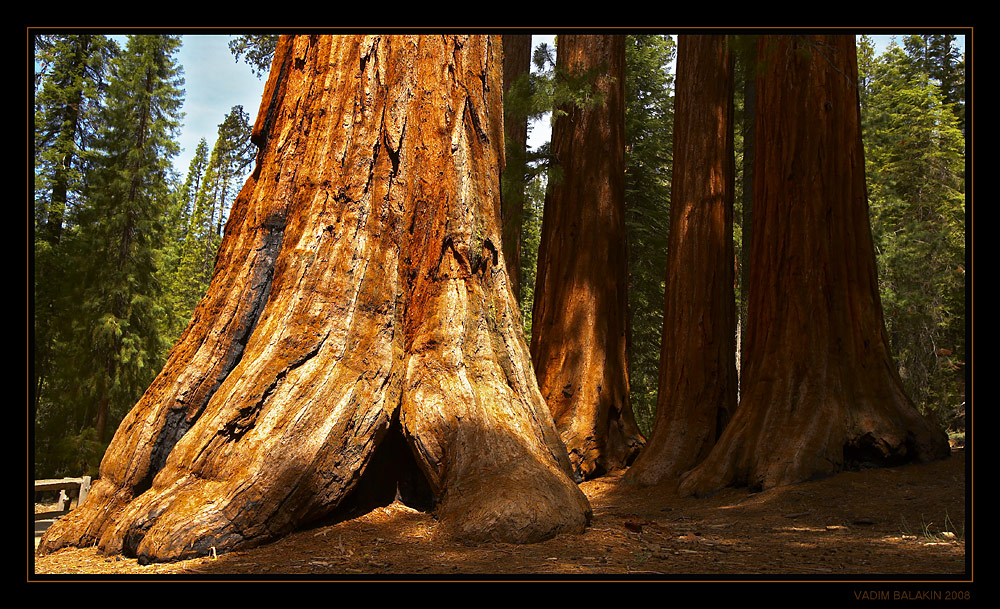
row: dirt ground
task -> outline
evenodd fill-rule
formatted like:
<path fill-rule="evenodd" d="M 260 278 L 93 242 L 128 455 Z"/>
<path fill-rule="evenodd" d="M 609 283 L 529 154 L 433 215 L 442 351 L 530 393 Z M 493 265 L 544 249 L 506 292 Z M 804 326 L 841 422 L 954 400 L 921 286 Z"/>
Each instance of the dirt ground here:
<path fill-rule="evenodd" d="M 946 460 L 928 464 L 847 472 L 828 478 L 752 494 L 745 489 L 728 489 L 708 499 L 683 498 L 657 489 L 638 490 L 624 483 L 620 472 L 581 484 L 594 509 L 591 524 L 583 534 L 568 534 L 528 546 L 499 543 L 468 546 L 443 538 L 433 517 L 397 503 L 339 523 L 302 530 L 273 543 L 255 549 L 167 564 L 139 565 L 135 559 L 99 555 L 95 549 L 65 549 L 44 557 L 32 556 L 28 580 L 101 576 L 131 580 L 132 576 L 174 576 L 214 580 L 248 579 L 425 580 L 699 580 L 785 579 L 819 581 L 971 582 L 971 521 L 967 525 L 966 451 L 958 449 Z"/>

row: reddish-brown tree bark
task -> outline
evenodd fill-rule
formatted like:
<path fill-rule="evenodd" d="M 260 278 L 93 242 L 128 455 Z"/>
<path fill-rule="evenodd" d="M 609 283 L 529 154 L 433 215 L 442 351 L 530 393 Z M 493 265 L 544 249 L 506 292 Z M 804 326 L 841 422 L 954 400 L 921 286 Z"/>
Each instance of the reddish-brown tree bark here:
<path fill-rule="evenodd" d="M 561 175 L 553 180 L 546 198 L 538 258 L 532 325 L 531 352 L 539 385 L 580 480 L 628 465 L 638 452 L 642 442 L 630 405 L 626 362 L 627 278 L 624 223 L 624 35 L 559 35 L 557 68 L 568 72 L 605 68 L 594 84 L 595 91 L 603 96 L 605 102 L 597 108 L 567 107 L 552 128 L 552 149 Z"/>
<path fill-rule="evenodd" d="M 503 174 L 502 203 L 502 223 L 503 253 L 507 266 L 510 286 L 516 300 L 520 300 L 521 278 L 521 232 L 524 202 L 526 145 L 527 141 L 527 115 L 517 109 L 520 104 L 504 104 L 505 163 Z M 518 80 L 529 73 L 531 57 L 531 34 L 511 34 L 502 36 L 504 50 L 503 69 L 504 90 L 505 96 Z"/>
<path fill-rule="evenodd" d="M 742 377 L 740 406 L 709 456 L 683 478 L 680 489 L 683 494 L 705 495 L 731 484 L 763 489 L 829 475 L 847 468 L 934 459 L 949 455 L 947 437 L 921 417 L 904 393 L 889 348 L 878 291 L 874 251 L 869 224 L 856 78 L 857 72 L 854 36 L 763 36 L 758 42 L 754 205 L 745 368 Z"/>
<path fill-rule="evenodd" d="M 737 406 L 737 378 L 735 362 L 736 321 L 734 287 L 733 207 L 734 189 L 733 121 L 733 62 L 725 36 L 683 35 L 678 38 L 671 221 L 656 421 L 649 441 L 629 471 L 629 478 L 642 484 L 654 484 L 677 477 L 705 458 Z"/>
<path fill-rule="evenodd" d="M 157 379 L 121 425 L 106 454 L 88 501 L 48 530 L 39 548 L 44 552 L 68 545 L 98 545 L 104 552 L 124 552 L 146 561 L 169 560 L 257 545 L 330 514 L 368 480 L 389 481 L 388 500 L 411 486 L 423 487 L 447 531 L 468 541 L 492 538 L 524 543 L 585 527 L 590 505 L 572 480 L 569 463 L 536 384 L 499 248 L 499 175 L 503 146 L 499 38 L 495 36 L 371 36 L 283 36 L 277 49 L 252 139 L 260 146 L 257 167 L 233 206 L 209 291 Z M 375 458 L 379 446 L 404 447 L 391 459 Z M 419 480 L 400 481 L 404 471 Z"/>

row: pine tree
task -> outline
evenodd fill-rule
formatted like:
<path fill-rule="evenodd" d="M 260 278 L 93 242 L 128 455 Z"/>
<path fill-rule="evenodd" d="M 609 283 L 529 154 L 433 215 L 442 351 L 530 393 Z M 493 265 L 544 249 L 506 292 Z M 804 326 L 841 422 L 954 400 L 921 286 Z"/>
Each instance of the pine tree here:
<path fill-rule="evenodd" d="M 98 158 L 86 191 L 88 204 L 80 212 L 80 246 L 86 253 L 77 276 L 81 309 L 76 340 L 78 348 L 77 365 L 83 405 L 101 443 L 115 420 L 121 417 L 146 388 L 162 363 L 160 287 L 156 280 L 164 232 L 164 221 L 169 208 L 171 159 L 178 151 L 175 135 L 179 125 L 182 77 L 173 56 L 180 43 L 179 37 L 155 35 L 131 36 L 125 50 L 115 61 L 102 114 L 104 126 L 97 139 Z"/>
<path fill-rule="evenodd" d="M 865 127 L 865 151 L 871 199 L 873 233 L 879 264 L 879 278 L 890 341 L 906 390 L 923 412 L 936 415 L 941 425 L 953 424 L 952 417 L 962 416 L 965 355 L 965 258 L 964 137 L 940 81 L 925 70 L 932 67 L 922 37 L 907 39 L 907 52 L 895 44 L 868 65 L 870 79 L 862 114 Z"/>
<path fill-rule="evenodd" d="M 164 294 L 164 305 L 167 310 L 163 333 L 165 346 L 172 346 L 190 319 L 191 312 L 207 286 L 207 281 L 198 281 L 200 263 L 203 258 L 198 242 L 206 235 L 211 235 L 206 229 L 207 223 L 200 201 L 208 162 L 209 149 L 206 141 L 203 137 L 197 146 L 182 186 L 175 194 L 171 211 L 171 218 L 166 227 L 166 246 L 163 262 L 159 270 L 162 284 L 168 286 Z"/>
<path fill-rule="evenodd" d="M 78 301 L 74 296 L 72 273 L 78 264 L 76 216 L 81 205 L 88 172 L 93 162 L 95 139 L 100 121 L 100 108 L 107 79 L 108 66 L 119 47 L 105 36 L 83 34 L 35 36 L 35 42 L 34 172 L 33 253 L 33 322 L 32 401 L 36 434 L 36 463 L 40 471 L 52 476 L 67 472 L 78 475 L 81 470 L 80 460 L 97 459 L 99 448 L 86 446 L 87 440 L 79 435 L 85 424 L 68 398 L 78 385 L 69 365 Z"/>
<path fill-rule="evenodd" d="M 956 119 L 958 128 L 964 132 L 965 128 L 965 65 L 964 56 L 958 51 L 955 34 L 928 34 L 920 35 L 914 34 L 904 38 L 905 55 L 909 58 L 909 67 L 906 72 L 908 77 L 912 78 L 922 73 L 935 82 L 940 93 L 942 103 L 950 107 Z"/>
<path fill-rule="evenodd" d="M 36 36 L 36 61 L 45 66 L 36 94 L 34 134 L 35 158 L 35 227 L 38 235 L 52 245 L 58 242 L 70 208 L 80 196 L 86 165 L 95 134 L 97 115 L 108 63 L 118 46 L 105 36 L 84 34 L 60 36 Z"/>
<path fill-rule="evenodd" d="M 537 273 L 537 256 L 540 243 L 541 227 L 546 187 L 546 177 L 544 173 L 536 173 L 526 185 L 524 204 L 522 212 L 521 250 L 520 265 L 521 285 L 519 305 L 524 327 L 525 336 L 529 341 L 532 331 L 532 312 L 534 301 L 534 292 Z"/>
<path fill-rule="evenodd" d="M 208 252 L 208 257 L 214 258 L 218 243 L 222 236 L 222 230 L 233 200 L 241 187 L 248 168 L 254 158 L 255 148 L 250 141 L 251 128 L 248 115 L 240 104 L 233 107 L 218 127 L 217 136 L 205 177 L 205 186 L 213 203 L 209 215 L 215 236 L 215 240 Z"/>

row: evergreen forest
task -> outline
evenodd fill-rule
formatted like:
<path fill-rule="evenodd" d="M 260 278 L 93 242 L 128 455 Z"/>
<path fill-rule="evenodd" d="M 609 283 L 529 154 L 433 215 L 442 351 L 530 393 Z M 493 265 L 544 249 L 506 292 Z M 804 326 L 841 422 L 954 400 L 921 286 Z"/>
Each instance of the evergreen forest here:
<path fill-rule="evenodd" d="M 128 36 L 125 45 L 98 33 L 33 35 L 32 148 L 34 177 L 29 225 L 29 398 L 35 478 L 95 475 L 114 432 L 160 371 L 209 287 L 231 207 L 253 167 L 258 148 L 250 141 L 255 109 L 236 106 L 219 118 L 215 141 L 201 140 L 185 173 L 174 171 L 184 94 L 183 68 L 175 58 L 183 36 L 145 34 Z M 857 49 L 866 177 L 882 307 L 900 378 L 917 408 L 954 436 L 964 436 L 969 325 L 966 191 L 967 131 L 964 55 L 952 34 L 901 35 L 880 54 L 868 36 L 858 36 Z M 625 87 L 625 223 L 628 271 L 627 350 L 629 396 L 639 430 L 649 438 L 655 417 L 663 326 L 673 158 L 675 36 L 631 33 L 626 36 Z M 745 192 L 752 150 L 752 41 L 746 36 L 729 36 L 735 53 L 735 166 L 734 263 L 738 336 L 746 309 L 748 225 L 752 210 Z M 521 218 L 519 307 L 526 338 L 530 342 L 536 271 L 546 191 L 561 178 L 547 146 L 540 146 L 524 158 L 524 206 Z M 602 99 L 587 94 L 591 74 L 569 76 L 556 68 L 556 48 L 534 48 L 532 71 L 505 97 L 505 108 L 541 121 L 568 105 L 601 105 Z M 276 37 L 238 36 L 229 47 L 256 75 L 267 77 Z"/>

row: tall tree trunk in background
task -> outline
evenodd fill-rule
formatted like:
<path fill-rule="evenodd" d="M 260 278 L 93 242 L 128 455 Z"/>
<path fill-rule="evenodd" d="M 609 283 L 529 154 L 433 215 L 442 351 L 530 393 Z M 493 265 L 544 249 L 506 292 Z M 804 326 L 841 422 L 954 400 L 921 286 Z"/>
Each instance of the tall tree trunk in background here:
<path fill-rule="evenodd" d="M 552 146 L 561 175 L 553 180 L 545 204 L 539 253 L 532 325 L 531 353 L 539 386 L 568 450 L 579 479 L 588 478 L 631 463 L 642 443 L 630 405 L 626 362 L 627 278 L 624 221 L 624 35 L 560 35 L 556 68 L 572 70 L 606 67 L 593 86 L 605 99 L 598 108 L 567 107 L 553 127 Z"/>
<path fill-rule="evenodd" d="M 502 178 L 502 250 L 508 271 L 509 283 L 515 299 L 520 301 L 521 275 L 520 263 L 521 257 L 521 230 L 525 192 L 526 149 L 527 135 L 527 115 L 517 110 L 517 104 L 504 106 L 505 163 Z M 513 84 L 529 73 L 531 57 L 531 35 L 502 35 L 504 53 L 503 66 L 503 85 L 505 96 Z"/>
<path fill-rule="evenodd" d="M 741 223 L 742 238 L 739 264 L 740 272 L 739 283 L 741 287 L 738 306 L 739 326 L 739 344 L 737 365 L 741 379 L 744 367 L 747 317 L 747 287 L 749 283 L 750 257 L 750 245 L 752 241 L 753 195 L 753 181 L 754 177 L 753 166 L 755 139 L 754 132 L 756 105 L 755 54 L 752 47 L 744 50 L 740 63 L 740 68 L 743 72 L 742 78 L 743 114 L 741 123 L 742 133 L 742 162 Z"/>
<path fill-rule="evenodd" d="M 49 529 L 39 549 L 97 544 L 101 550 L 137 556 L 142 562 L 176 559 L 258 545 L 335 512 L 353 490 L 373 485 L 386 503 L 409 487 L 425 490 L 409 497 L 433 504 L 445 530 L 465 540 L 537 541 L 564 531 L 582 531 L 590 506 L 572 480 L 569 462 L 535 382 L 515 303 L 498 250 L 502 143 L 500 45 L 497 36 L 293 36 L 280 40 L 252 138 L 261 149 L 257 167 L 233 205 L 210 288 L 159 376 L 118 429 L 87 502 Z M 378 459 L 376 448 L 405 448 L 390 459 Z"/>
<path fill-rule="evenodd" d="M 861 137 L 854 36 L 762 36 L 758 42 L 757 114 L 755 155 L 754 220 L 749 292 L 746 367 L 739 408 L 708 458 L 682 479 L 681 493 L 704 495 L 731 484 L 763 489 L 836 473 L 842 469 L 940 458 L 949 455 L 947 437 L 921 417 L 904 393 L 889 348 L 880 303 L 868 211 Z"/>
<path fill-rule="evenodd" d="M 701 461 L 708 454 L 736 407 L 737 381 L 735 362 L 736 320 L 734 286 L 733 208 L 734 186 L 733 127 L 733 62 L 725 36 L 681 35 L 678 41 L 674 144 L 674 162 L 664 319 L 656 418 L 651 437 L 629 472 L 630 478 L 645 485 L 677 477 Z"/>
<path fill-rule="evenodd" d="M 76 143 L 81 120 L 81 111 L 84 106 L 84 81 L 92 36 L 88 35 L 73 36 L 74 50 L 72 65 L 77 68 L 67 72 L 64 80 L 58 83 L 58 87 L 66 92 L 68 98 L 60 110 L 61 118 L 58 134 L 54 137 L 63 153 L 58 162 L 54 164 L 50 200 L 42 237 L 53 246 L 60 241 L 64 220 L 68 207 L 71 175 L 80 161 Z"/>

